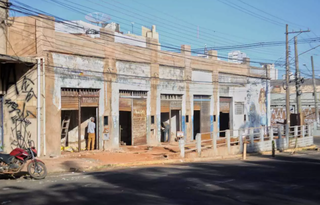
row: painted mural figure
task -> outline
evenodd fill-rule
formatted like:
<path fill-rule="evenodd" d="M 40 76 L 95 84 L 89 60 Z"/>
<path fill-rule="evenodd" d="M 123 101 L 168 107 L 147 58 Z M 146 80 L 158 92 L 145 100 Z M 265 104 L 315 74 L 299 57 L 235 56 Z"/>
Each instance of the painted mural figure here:
<path fill-rule="evenodd" d="M 260 122 L 262 126 L 265 126 L 267 124 L 266 120 L 267 122 L 266 115 L 266 93 L 263 87 L 262 89 L 261 87 L 259 95 L 259 100 L 260 112 L 261 122 Z"/>

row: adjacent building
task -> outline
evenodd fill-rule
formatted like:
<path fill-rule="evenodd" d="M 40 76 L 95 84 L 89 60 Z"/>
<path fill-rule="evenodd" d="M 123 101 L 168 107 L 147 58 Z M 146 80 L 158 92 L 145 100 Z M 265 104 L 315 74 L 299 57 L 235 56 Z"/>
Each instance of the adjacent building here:
<path fill-rule="evenodd" d="M 286 114 L 286 90 L 284 89 L 285 81 L 283 80 L 271 80 L 271 125 L 281 124 L 285 122 Z M 302 120 L 305 125 L 312 124 L 316 121 L 315 109 L 314 92 L 312 79 L 305 79 L 301 87 L 301 94 Z M 290 113 L 298 113 L 297 109 L 296 92 L 295 82 L 293 81 L 289 84 L 290 94 Z M 320 80 L 316 78 L 316 87 L 317 91 L 316 94 L 318 97 L 318 101 L 320 98 Z M 320 105 L 320 102 L 317 103 Z"/>

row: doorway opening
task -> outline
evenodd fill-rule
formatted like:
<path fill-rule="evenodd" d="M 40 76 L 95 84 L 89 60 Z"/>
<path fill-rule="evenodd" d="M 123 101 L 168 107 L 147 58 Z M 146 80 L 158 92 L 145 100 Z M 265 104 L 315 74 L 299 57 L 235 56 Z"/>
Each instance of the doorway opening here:
<path fill-rule="evenodd" d="M 171 123 L 170 130 L 171 136 L 175 137 L 177 136 L 177 132 L 180 131 L 181 131 L 181 125 L 180 121 L 181 122 L 180 118 L 181 114 L 181 110 L 171 110 Z"/>
<path fill-rule="evenodd" d="M 131 120 L 132 114 L 131 116 L 131 111 L 121 111 L 119 112 L 119 116 L 120 134 L 120 140 L 121 144 L 126 145 L 132 145 L 132 124 Z"/>
<path fill-rule="evenodd" d="M 227 97 L 220 97 L 220 115 L 219 120 L 220 118 L 219 125 L 220 135 L 221 137 L 225 137 L 225 132 L 220 132 L 223 131 L 228 130 L 230 129 L 231 119 L 230 111 L 231 109 L 231 99 L 233 98 Z"/>
<path fill-rule="evenodd" d="M 61 139 L 64 143 L 64 146 L 69 147 L 69 146 L 74 147 L 78 146 L 78 142 L 79 120 L 78 116 L 79 111 L 77 110 L 62 110 L 61 113 L 61 124 L 62 130 L 61 135 Z M 97 108 L 93 107 L 82 107 L 81 110 L 81 118 L 80 120 L 81 124 L 80 128 L 81 134 L 81 145 L 82 149 L 87 148 L 88 142 L 88 121 L 89 123 L 91 117 L 94 117 L 95 119 L 96 128 L 95 133 L 95 143 L 94 149 L 98 149 L 98 134 L 97 136 L 98 131 L 97 112 Z"/>
<path fill-rule="evenodd" d="M 169 120 L 169 112 L 162 112 L 161 115 L 161 120 L 160 118 L 161 123 L 161 127 L 164 127 L 164 123 L 170 124 L 168 123 L 170 123 Z M 165 138 L 165 132 L 163 131 L 161 131 L 161 142 L 166 142 L 168 138 L 168 133 Z"/>
<path fill-rule="evenodd" d="M 193 136 L 194 134 L 193 138 L 195 141 L 196 134 L 199 133 L 200 133 L 200 128 L 201 124 L 200 119 L 200 110 L 194 110 L 194 114 L 193 125 Z"/>
<path fill-rule="evenodd" d="M 119 125 L 120 123 L 119 132 L 119 141 L 121 145 L 132 145 L 134 146 L 147 144 L 147 131 L 148 133 L 147 126 L 147 91 L 120 90 L 119 93 Z"/>
<path fill-rule="evenodd" d="M 181 123 L 182 115 L 182 111 L 181 113 L 182 107 L 182 95 L 168 94 L 161 94 L 161 142 L 172 142 L 176 139 L 177 133 L 178 131 L 182 131 L 182 121 Z M 165 123 L 169 126 L 169 130 L 162 129 L 166 127 L 164 125 L 164 122 Z M 166 135 L 166 137 L 163 136 Z"/>
<path fill-rule="evenodd" d="M 95 117 L 95 137 L 93 142 L 94 146 L 90 145 L 90 149 L 99 149 L 99 107 L 99 89 L 89 89 L 67 88 L 61 88 L 61 146 L 65 148 L 70 147 L 74 151 L 78 150 L 79 151 L 84 150 L 88 148 L 88 123 L 91 119 L 91 117 Z"/>
<path fill-rule="evenodd" d="M 195 140 L 197 133 L 201 133 L 202 140 L 203 139 L 210 139 L 211 135 L 210 133 L 211 129 L 211 120 L 210 113 L 211 109 L 210 106 L 211 96 L 207 95 L 194 95 L 194 100 L 193 98 L 194 103 L 193 110 L 193 139 Z"/>

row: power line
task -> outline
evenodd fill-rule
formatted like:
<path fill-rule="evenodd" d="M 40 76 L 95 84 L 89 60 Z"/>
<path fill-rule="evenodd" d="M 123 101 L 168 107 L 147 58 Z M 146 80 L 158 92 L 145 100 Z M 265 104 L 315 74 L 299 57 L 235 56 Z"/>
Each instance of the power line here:
<path fill-rule="evenodd" d="M 158 46 L 159 44 L 150 43 L 141 41 L 141 40 L 134 39 L 122 36 L 118 36 L 118 37 L 132 40 L 133 41 L 142 42 L 147 44 L 154 45 Z M 78 26 L 73 25 L 75 24 L 66 23 L 66 21 L 57 21 L 59 22 L 70 26 L 71 27 L 75 27 L 82 28 Z M 207 55 L 213 57 L 217 57 L 225 59 L 230 59 L 227 57 L 216 55 Z M 55 20 L 48 18 L 46 18 L 42 16 L 38 16 L 38 18 L 42 18 L 48 20 L 57 22 Z M 106 35 L 115 36 L 114 34 L 107 33 L 105 32 L 101 32 Z M 28 14 L 30 15 L 30 13 L 28 13 L 18 10 L 14 9 L 15 11 Z M 253 61 L 251 60 L 252 63 L 267 63 L 265 62 Z M 176 49 L 177 51 L 177 48 L 175 48 L 167 46 L 161 46 L 164 47 L 172 49 Z M 203 54 L 202 53 L 191 51 L 191 53 L 199 54 Z M 148 48 L 146 49 L 151 49 L 149 48 Z M 179 50 L 180 52 L 180 49 Z"/>
<path fill-rule="evenodd" d="M 259 14 L 257 14 L 236 4 L 233 3 L 225 0 L 224 1 L 220 0 L 216 0 L 219 1 L 221 3 L 222 3 L 228 6 L 240 11 L 249 15 L 265 21 L 281 27 L 285 24 L 282 23 L 263 16 Z"/>
<path fill-rule="evenodd" d="M 300 25 L 290 21 L 284 19 L 274 15 L 263 10 L 253 6 L 252 5 L 241 0 L 237 0 L 244 4 L 259 11 L 275 18 L 281 20 L 286 23 L 289 23 L 295 25 L 299 27 L 303 27 L 307 28 L 306 26 Z"/>

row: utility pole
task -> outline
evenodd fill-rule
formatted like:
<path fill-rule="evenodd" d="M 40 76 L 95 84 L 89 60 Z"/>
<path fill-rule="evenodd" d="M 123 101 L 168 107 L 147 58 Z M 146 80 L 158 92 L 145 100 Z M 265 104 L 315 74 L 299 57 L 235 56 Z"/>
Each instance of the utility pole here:
<path fill-rule="evenodd" d="M 319 123 L 319 112 L 318 105 L 317 92 L 315 78 L 314 65 L 313 60 L 313 56 L 311 56 L 312 72 L 313 83 L 314 95 L 315 107 L 315 111 L 316 121 L 318 125 Z"/>
<path fill-rule="evenodd" d="M 295 75 L 296 95 L 297 113 L 299 117 L 299 124 L 300 126 L 303 125 L 303 121 L 301 113 L 302 113 L 301 96 L 301 89 L 300 91 L 301 81 L 299 67 L 298 53 L 297 44 L 297 36 L 294 37 L 295 55 L 295 66 L 296 70 Z"/>
<path fill-rule="evenodd" d="M 289 44 L 288 35 L 291 34 L 297 33 L 310 32 L 310 30 L 302 31 L 303 30 L 298 31 L 294 31 L 290 32 L 288 30 L 288 24 L 286 24 L 286 61 L 286 83 L 285 81 L 286 89 L 285 87 L 286 91 L 286 137 L 288 140 L 289 136 L 290 116 L 290 94 L 289 83 L 290 79 L 289 74 L 290 74 L 289 55 Z"/>
<path fill-rule="evenodd" d="M 286 136 L 288 139 L 289 135 L 290 117 L 290 97 L 289 80 L 289 46 L 288 33 L 289 35 L 288 28 L 288 24 L 286 24 L 286 129 Z"/>

